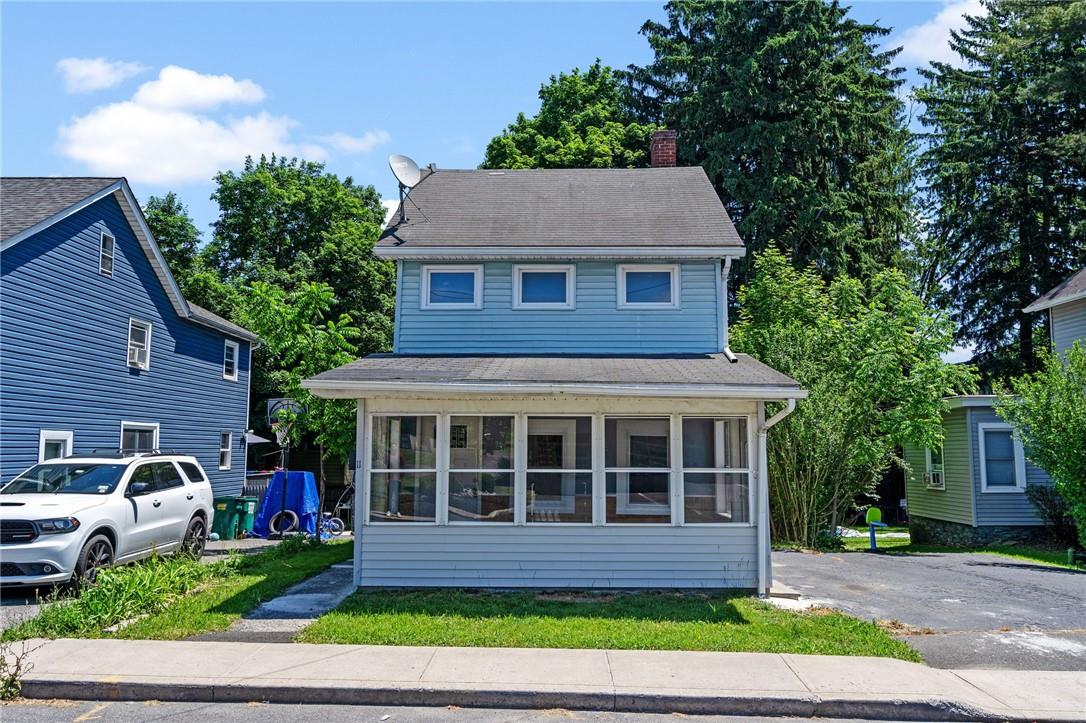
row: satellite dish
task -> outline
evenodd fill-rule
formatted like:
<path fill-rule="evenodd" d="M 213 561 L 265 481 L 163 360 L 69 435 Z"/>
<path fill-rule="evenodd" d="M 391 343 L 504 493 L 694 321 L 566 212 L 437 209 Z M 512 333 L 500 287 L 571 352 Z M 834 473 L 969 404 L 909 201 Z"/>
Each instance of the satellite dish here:
<path fill-rule="evenodd" d="M 389 165 L 394 175 L 401 186 L 409 189 L 416 185 L 421 179 L 421 175 L 419 167 L 415 161 L 404 155 L 394 154 L 389 156 Z"/>

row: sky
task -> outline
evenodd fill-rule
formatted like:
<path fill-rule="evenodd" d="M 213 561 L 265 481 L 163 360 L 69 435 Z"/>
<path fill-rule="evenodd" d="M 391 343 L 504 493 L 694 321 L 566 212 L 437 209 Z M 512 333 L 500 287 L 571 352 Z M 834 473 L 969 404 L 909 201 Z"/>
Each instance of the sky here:
<path fill-rule="evenodd" d="M 645 19 L 663 19 L 662 2 L 552 3 L 23 3 L 5 1 L 0 7 L 0 123 L 0 171 L 5 175 L 126 175 L 139 199 L 176 190 L 206 237 L 218 210 L 210 199 L 215 171 L 239 169 L 246 154 L 277 153 L 323 161 L 330 171 L 376 187 L 385 199 L 397 194 L 386 158 L 394 152 L 445 168 L 472 168 L 481 162 L 486 143 L 518 115 L 538 110 L 538 88 L 554 73 L 590 65 L 597 56 L 614 68 L 651 61 L 650 47 L 638 31 Z M 904 47 L 899 59 L 915 82 L 915 67 L 931 60 L 952 60 L 946 43 L 950 28 L 960 26 L 963 12 L 979 13 L 979 0 L 892 2 L 870 0 L 851 4 L 854 17 L 893 28 L 888 45 Z"/>

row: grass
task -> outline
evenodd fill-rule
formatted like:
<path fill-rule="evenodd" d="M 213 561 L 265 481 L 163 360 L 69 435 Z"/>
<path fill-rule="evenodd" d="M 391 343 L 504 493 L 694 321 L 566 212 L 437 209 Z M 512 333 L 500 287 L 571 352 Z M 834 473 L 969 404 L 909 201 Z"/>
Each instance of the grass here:
<path fill-rule="evenodd" d="M 115 633 L 114 638 L 134 639 L 177 640 L 200 634 L 228 629 L 233 622 L 265 601 L 277 596 L 291 586 L 326 569 L 331 565 L 350 559 L 353 547 L 350 542 L 340 541 L 316 545 L 306 545 L 298 551 L 284 549 L 284 544 L 260 554 L 241 558 L 236 570 L 230 575 L 216 579 L 202 589 L 178 599 L 164 609 L 138 620 Z"/>
<path fill-rule="evenodd" d="M 3 633 L 4 641 L 41 637 L 114 637 L 154 639 L 178 639 L 201 633 L 224 629 L 240 616 L 294 584 L 350 557 L 352 546 L 344 542 L 316 545 L 308 544 L 299 536 L 265 552 L 250 556 L 235 556 L 207 565 L 186 556 L 155 557 L 140 563 L 101 571 L 98 582 L 69 597 L 56 593 L 37 616 Z M 114 632 L 108 628 L 134 619 L 133 623 Z"/>
<path fill-rule="evenodd" d="M 1019 544 L 994 545 L 989 547 L 980 547 L 964 548 L 940 545 L 920 544 L 912 544 L 909 538 L 882 538 L 877 536 L 877 545 L 880 550 L 895 554 L 930 553 L 975 553 L 999 556 L 1075 570 L 1086 570 L 1086 565 L 1068 563 L 1066 550 Z M 869 540 L 866 536 L 861 538 L 842 538 L 846 552 L 865 551 L 869 549 Z"/>
<path fill-rule="evenodd" d="M 358 591 L 333 612 L 324 615 L 300 633 L 300 642 L 357 644 L 687 650 L 778 652 L 813 654 L 881 656 L 920 661 L 917 652 L 874 625 L 832 610 L 800 612 L 785 611 L 751 597 L 676 593 L 624 593 L 601 595 L 473 592 L 460 590 L 427 591 Z"/>

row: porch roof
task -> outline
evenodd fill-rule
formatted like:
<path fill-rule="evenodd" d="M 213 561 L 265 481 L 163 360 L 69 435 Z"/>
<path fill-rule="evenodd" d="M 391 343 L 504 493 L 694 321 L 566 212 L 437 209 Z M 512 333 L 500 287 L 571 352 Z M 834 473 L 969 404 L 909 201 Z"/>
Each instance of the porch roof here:
<path fill-rule="evenodd" d="M 337 397 L 367 396 L 381 392 L 412 393 L 584 394 L 595 396 L 660 396 L 675 397 L 708 396 L 726 398 L 771 399 L 804 398 L 807 394 L 796 381 L 743 353 L 734 364 L 722 354 L 648 355 L 453 355 L 449 356 L 373 354 L 304 381 L 302 385 L 320 396 Z"/>

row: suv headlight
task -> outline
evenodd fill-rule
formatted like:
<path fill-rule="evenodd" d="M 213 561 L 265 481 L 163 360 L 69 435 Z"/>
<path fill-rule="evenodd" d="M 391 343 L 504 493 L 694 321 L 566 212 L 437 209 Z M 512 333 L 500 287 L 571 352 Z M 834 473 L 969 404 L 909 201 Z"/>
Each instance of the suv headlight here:
<path fill-rule="evenodd" d="M 56 518 L 37 520 L 35 522 L 40 534 L 50 534 L 67 533 L 75 531 L 80 525 L 79 520 L 73 517 L 67 517 L 65 518 Z"/>

